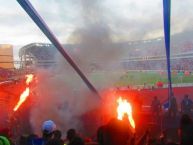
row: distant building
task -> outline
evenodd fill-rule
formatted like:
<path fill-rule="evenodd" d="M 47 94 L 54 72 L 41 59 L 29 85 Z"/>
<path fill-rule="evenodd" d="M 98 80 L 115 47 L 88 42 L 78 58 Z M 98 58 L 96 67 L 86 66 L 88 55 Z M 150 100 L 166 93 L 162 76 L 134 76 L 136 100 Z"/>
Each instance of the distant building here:
<path fill-rule="evenodd" d="M 64 46 L 68 53 L 72 56 L 74 55 L 73 59 L 82 69 L 87 68 L 84 70 L 92 70 L 90 71 L 102 69 L 111 70 L 117 70 L 121 69 L 128 70 L 166 70 L 166 56 L 165 52 L 164 37 L 154 39 L 128 42 L 121 42 L 113 43 L 109 45 L 98 45 L 106 50 L 99 49 L 92 51 L 92 48 L 99 47 L 97 46 L 88 45 L 91 47 L 84 49 L 84 47 L 88 47 L 83 44 L 65 45 Z M 172 35 L 171 38 L 171 69 L 179 71 L 193 71 L 193 40 L 191 39 L 193 36 L 193 31 L 187 31 L 189 32 L 184 32 Z M 56 48 L 52 44 L 40 43 L 31 43 L 21 48 L 19 54 L 22 63 L 21 67 L 25 68 L 33 66 L 44 67 L 48 67 L 56 63 L 57 63 L 55 57 L 58 52 Z M 120 54 L 119 53 L 118 58 L 114 58 L 113 55 L 114 50 L 119 50 Z M 107 53 L 108 55 L 105 59 L 103 53 Z M 108 61 L 108 57 L 111 57 L 111 53 L 113 58 Z M 111 46 L 111 49 L 108 49 L 108 46 Z"/>
<path fill-rule="evenodd" d="M 13 53 L 13 46 L 9 44 L 0 44 L 0 68 L 7 69 L 12 69 L 14 68 Z"/>
<path fill-rule="evenodd" d="M 53 65 L 55 56 L 57 52 L 53 45 L 44 43 L 33 43 L 26 45 L 21 48 L 19 52 L 19 55 L 21 63 L 21 67 L 24 68 L 30 68 L 34 66 L 43 67 L 48 67 L 52 65 Z"/>

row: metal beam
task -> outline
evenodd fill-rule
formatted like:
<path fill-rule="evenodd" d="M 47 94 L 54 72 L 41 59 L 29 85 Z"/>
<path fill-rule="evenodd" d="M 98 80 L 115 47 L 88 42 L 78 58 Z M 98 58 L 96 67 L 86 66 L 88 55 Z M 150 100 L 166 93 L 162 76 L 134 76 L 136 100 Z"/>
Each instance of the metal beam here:
<path fill-rule="evenodd" d="M 28 0 L 17 0 L 18 2 L 31 18 L 41 30 L 53 44 L 63 56 L 67 61 L 73 68 L 78 74 L 85 83 L 89 89 L 93 92 L 99 97 L 100 97 L 99 93 L 82 72 L 72 59 L 65 51 L 62 45 L 61 44 L 49 28 L 47 24 L 45 22 L 32 5 Z"/>

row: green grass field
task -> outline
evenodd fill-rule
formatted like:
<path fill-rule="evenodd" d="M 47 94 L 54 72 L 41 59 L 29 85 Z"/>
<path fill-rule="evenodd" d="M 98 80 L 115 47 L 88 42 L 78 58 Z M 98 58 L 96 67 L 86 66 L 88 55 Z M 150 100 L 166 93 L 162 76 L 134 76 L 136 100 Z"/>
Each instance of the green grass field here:
<path fill-rule="evenodd" d="M 155 82 L 161 81 L 165 83 L 167 83 L 167 74 L 160 74 L 159 72 L 153 71 L 147 71 L 143 72 L 137 71 L 130 71 L 126 72 L 101 72 L 93 73 L 91 79 L 93 82 L 94 83 L 103 83 L 103 84 L 109 81 L 113 82 L 115 86 L 120 87 L 120 86 L 137 85 L 142 85 L 145 83 L 148 85 L 153 85 L 157 83 Z M 188 76 L 187 76 L 180 74 L 172 74 L 172 82 L 173 84 L 188 83 L 193 83 L 193 74 L 191 74 Z"/>
<path fill-rule="evenodd" d="M 128 72 L 128 73 L 121 77 L 119 81 L 117 83 L 118 86 L 136 85 L 143 85 L 144 83 L 152 85 L 159 81 L 161 81 L 165 83 L 167 83 L 167 74 L 162 74 L 162 75 L 157 72 Z M 173 84 L 186 83 L 193 83 L 193 75 L 185 76 L 184 75 L 182 76 L 175 74 L 176 75 L 172 75 L 172 80 Z"/>

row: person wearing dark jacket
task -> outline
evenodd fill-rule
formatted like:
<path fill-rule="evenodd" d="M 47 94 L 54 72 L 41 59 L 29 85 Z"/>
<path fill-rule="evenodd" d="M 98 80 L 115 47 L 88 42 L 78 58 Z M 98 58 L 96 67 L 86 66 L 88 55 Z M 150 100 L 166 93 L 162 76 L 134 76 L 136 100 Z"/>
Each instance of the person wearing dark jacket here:
<path fill-rule="evenodd" d="M 55 130 L 53 133 L 53 138 L 49 140 L 46 144 L 47 145 L 64 145 L 64 141 L 61 139 L 62 135 L 61 131 L 59 130 Z"/>
<path fill-rule="evenodd" d="M 69 129 L 67 132 L 67 138 L 69 142 L 68 145 L 85 145 L 83 139 L 82 138 L 77 135 L 79 134 L 77 134 L 75 129 Z"/>
<path fill-rule="evenodd" d="M 191 99 L 190 99 L 188 95 L 185 95 L 184 98 L 181 103 L 181 112 L 184 114 L 193 115 L 191 113 L 193 105 L 193 103 Z"/>
<path fill-rule="evenodd" d="M 109 123 L 104 127 L 102 131 L 103 131 L 103 139 L 102 137 L 103 144 L 101 145 L 127 145 L 129 144 L 132 137 L 133 137 L 133 132 L 132 134 L 130 123 L 129 125 L 128 119 L 119 120 L 114 118 L 115 119 L 111 119 Z M 127 118 L 126 116 L 125 118 Z"/>
<path fill-rule="evenodd" d="M 170 101 L 169 110 L 169 117 L 173 118 L 177 118 L 176 117 L 178 111 L 178 108 L 176 98 L 173 94 L 174 93 L 172 93 Z"/>
<path fill-rule="evenodd" d="M 193 145 L 193 122 L 189 115 L 185 114 L 183 115 L 182 116 L 180 122 L 179 134 L 180 140 L 180 145 Z"/>

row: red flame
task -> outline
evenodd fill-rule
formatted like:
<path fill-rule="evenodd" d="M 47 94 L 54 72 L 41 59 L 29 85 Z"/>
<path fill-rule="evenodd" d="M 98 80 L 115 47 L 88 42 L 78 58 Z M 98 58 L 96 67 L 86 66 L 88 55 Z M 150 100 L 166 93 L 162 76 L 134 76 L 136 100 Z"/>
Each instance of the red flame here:
<path fill-rule="evenodd" d="M 26 75 L 27 79 L 26 78 L 26 83 L 28 86 L 30 82 L 31 83 L 33 79 L 33 74 Z"/>
<path fill-rule="evenodd" d="M 132 127 L 133 128 L 135 129 L 135 122 L 132 115 L 132 109 L 131 105 L 127 100 L 123 99 L 120 97 L 119 97 L 117 101 L 118 103 L 117 111 L 118 115 L 117 118 L 120 120 L 122 120 L 125 114 L 129 115 L 128 116 L 128 117 L 130 124 Z"/>
<path fill-rule="evenodd" d="M 20 99 L 16 106 L 14 107 L 14 111 L 17 111 L 18 109 L 21 105 L 22 104 L 23 104 L 29 95 L 30 89 L 29 91 L 29 87 L 27 87 L 25 91 L 20 95 Z"/>
<path fill-rule="evenodd" d="M 22 93 L 20 96 L 20 98 L 18 102 L 14 108 L 14 109 L 12 110 L 17 111 L 20 106 L 25 102 L 29 95 L 30 91 L 29 86 L 28 85 L 32 82 L 33 78 L 33 74 L 26 75 L 27 79 L 26 78 L 26 83 L 27 87 L 26 88 Z"/>

